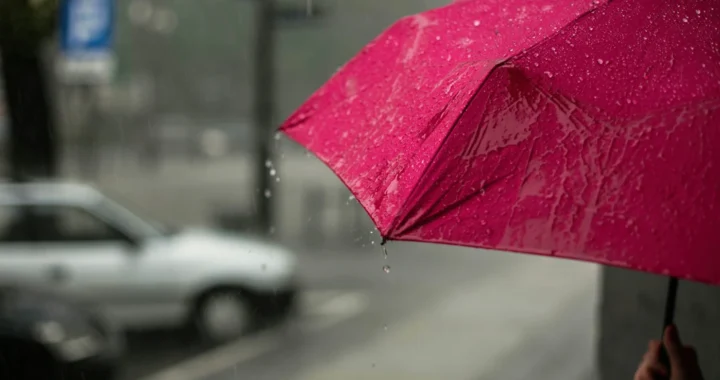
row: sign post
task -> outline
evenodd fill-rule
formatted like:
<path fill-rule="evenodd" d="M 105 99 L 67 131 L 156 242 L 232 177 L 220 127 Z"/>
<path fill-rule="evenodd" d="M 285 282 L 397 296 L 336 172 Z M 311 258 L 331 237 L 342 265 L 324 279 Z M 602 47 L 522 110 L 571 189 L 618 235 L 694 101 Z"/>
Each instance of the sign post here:
<path fill-rule="evenodd" d="M 57 67 L 59 79 L 66 84 L 75 85 L 83 85 L 102 84 L 111 81 L 115 68 L 115 59 L 112 48 L 114 21 L 114 0 L 62 0 L 60 11 L 60 52 L 57 62 Z"/>

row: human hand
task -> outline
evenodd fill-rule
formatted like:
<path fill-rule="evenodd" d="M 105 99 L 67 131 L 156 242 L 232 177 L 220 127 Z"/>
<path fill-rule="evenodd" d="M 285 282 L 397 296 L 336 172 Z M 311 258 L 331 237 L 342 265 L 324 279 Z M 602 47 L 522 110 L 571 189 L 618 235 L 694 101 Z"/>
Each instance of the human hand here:
<path fill-rule="evenodd" d="M 676 327 L 673 325 L 666 328 L 663 337 L 663 341 L 655 340 L 650 341 L 648 349 L 643 358 L 635 374 L 634 380 L 659 380 L 663 379 L 676 380 L 704 380 L 698 362 L 697 355 L 694 348 L 690 346 L 682 344 Z M 661 362 L 660 357 L 661 351 L 663 344 L 667 352 L 670 364 L 670 370 Z M 667 372 L 671 372 L 669 378 Z"/>

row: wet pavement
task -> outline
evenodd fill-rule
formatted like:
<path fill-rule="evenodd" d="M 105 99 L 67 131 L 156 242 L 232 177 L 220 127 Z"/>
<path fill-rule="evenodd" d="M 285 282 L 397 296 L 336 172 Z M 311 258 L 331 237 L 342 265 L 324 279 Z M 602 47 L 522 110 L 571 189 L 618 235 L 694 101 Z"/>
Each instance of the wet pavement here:
<path fill-rule="evenodd" d="M 153 345 L 143 344 L 129 357 L 126 379 L 225 380 L 245 378 L 260 380 L 281 379 L 296 380 L 357 379 L 405 379 L 444 378 L 476 380 L 526 378 L 531 371 L 536 379 L 591 379 L 594 359 L 593 340 L 597 277 L 596 267 L 588 264 L 468 249 L 412 244 L 391 244 L 389 261 L 384 260 L 379 249 L 337 251 L 319 250 L 303 254 L 302 276 L 305 284 L 302 313 L 296 319 L 214 350 L 203 351 L 178 334 L 152 339 Z M 383 273 L 382 266 L 391 265 L 391 273 Z"/>

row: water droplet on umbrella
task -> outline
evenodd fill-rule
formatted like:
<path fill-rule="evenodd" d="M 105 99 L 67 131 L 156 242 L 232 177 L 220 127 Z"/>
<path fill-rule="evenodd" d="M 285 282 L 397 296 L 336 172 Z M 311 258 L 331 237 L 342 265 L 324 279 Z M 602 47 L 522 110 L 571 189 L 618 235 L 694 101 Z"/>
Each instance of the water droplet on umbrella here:
<path fill-rule="evenodd" d="M 266 198 L 270 198 L 272 196 L 272 192 L 268 189 L 267 188 L 264 192 L 264 194 Z"/>
<path fill-rule="evenodd" d="M 687 18 L 683 18 L 682 21 L 686 23 L 688 23 L 688 19 Z"/>
<path fill-rule="evenodd" d="M 390 273 L 391 269 L 392 268 L 388 265 L 384 265 L 386 266 L 383 266 L 383 270 L 385 274 Z"/>
<path fill-rule="evenodd" d="M 603 64 L 604 63 L 603 59 L 597 59 L 598 64 Z"/>
<path fill-rule="evenodd" d="M 545 71 L 544 74 L 547 75 L 550 79 L 551 77 L 552 79 L 553 75 L 551 72 L 547 71 Z"/>
<path fill-rule="evenodd" d="M 479 20 L 475 20 L 473 23 L 474 26 L 477 27 L 481 25 L 479 24 L 481 24 Z"/>
<path fill-rule="evenodd" d="M 702 12 L 698 9 L 694 12 L 696 12 L 696 14 L 700 15 L 701 13 Z"/>

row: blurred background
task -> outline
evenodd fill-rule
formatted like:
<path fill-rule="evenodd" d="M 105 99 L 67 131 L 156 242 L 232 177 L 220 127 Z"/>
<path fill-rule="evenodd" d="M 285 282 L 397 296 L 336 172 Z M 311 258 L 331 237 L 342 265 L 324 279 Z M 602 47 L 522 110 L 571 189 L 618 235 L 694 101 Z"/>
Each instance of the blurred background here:
<path fill-rule="evenodd" d="M 391 242 L 385 259 L 375 227 L 344 185 L 318 160 L 274 130 L 276 126 L 369 41 L 400 17 L 446 4 L 447 0 L 122 0 L 104 2 L 99 0 L 23 1 L 5 10 L 0 22 L 9 27 L 25 16 L 42 26 L 46 7 L 62 17 L 34 42 L 16 36 L 35 35 L 35 30 L 2 29 L 5 101 L 0 101 L 0 139 L 8 149 L 1 150 L 0 173 L 8 182 L 0 186 L 0 263 L 2 284 L 53 290 L 59 297 L 89 305 L 127 337 L 124 347 L 112 360 L 122 379 L 476 379 L 595 379 L 596 310 L 599 272 L 594 265 L 461 248 Z M 19 212 L 37 222 L 44 217 L 65 218 L 67 208 L 84 213 L 43 231 L 34 228 L 33 239 L 8 233 Z M 278 320 L 259 303 L 276 303 L 282 295 L 294 309 Z M 108 35 L 92 43 L 72 45 L 72 36 L 89 36 L 100 30 Z M 209 302 L 215 295 L 233 298 L 235 302 Z M 273 273 L 272 265 L 287 265 L 286 274 Z M 31 185 L 10 184 L 42 176 Z M 112 14 L 110 23 L 91 21 Z"/>

